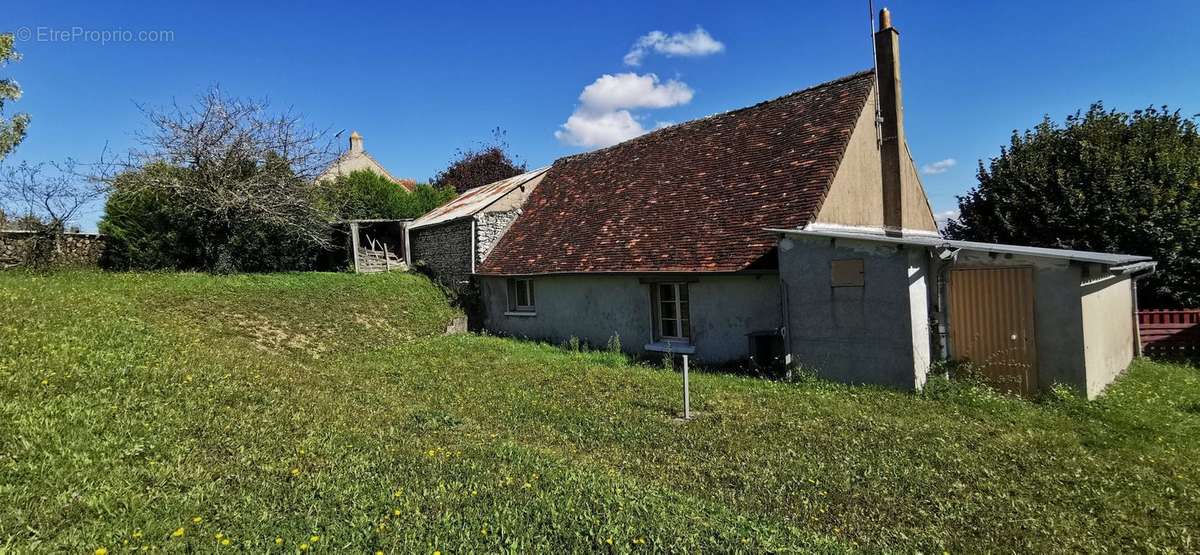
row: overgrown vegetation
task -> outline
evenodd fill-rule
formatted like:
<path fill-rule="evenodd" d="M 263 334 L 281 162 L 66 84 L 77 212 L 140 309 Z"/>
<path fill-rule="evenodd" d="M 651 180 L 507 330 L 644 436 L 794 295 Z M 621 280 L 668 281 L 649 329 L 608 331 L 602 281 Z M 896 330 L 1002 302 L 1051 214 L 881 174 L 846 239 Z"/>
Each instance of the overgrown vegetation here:
<path fill-rule="evenodd" d="M 700 372 L 692 374 L 693 422 L 676 423 L 680 380 L 675 372 L 630 363 L 616 351 L 585 352 L 486 336 L 440 335 L 453 313 L 436 287 L 414 275 L 285 274 L 236 276 L 75 273 L 0 275 L 0 551 L 164 551 L 495 552 L 759 552 L 1196 551 L 1200 537 L 1200 370 L 1187 366 L 1139 362 L 1097 402 L 1062 395 L 1031 403 L 936 378 L 925 396 L 806 379 L 787 383 Z"/>
<path fill-rule="evenodd" d="M 300 116 L 289 111 L 273 111 L 266 101 L 230 97 L 214 86 L 192 104 L 143 109 L 149 129 L 139 135 L 139 144 L 124 160 L 101 162 L 99 175 L 111 189 L 100 231 L 117 236 L 109 263 L 118 269 L 181 269 L 220 272 L 303 270 L 334 242 L 330 225 L 335 216 L 322 208 L 311 184 L 335 158 L 326 132 L 308 127 Z M 178 247 L 169 245 L 172 240 L 184 241 Z"/>
<path fill-rule="evenodd" d="M 5 104 L 11 101 L 19 100 L 22 94 L 21 88 L 17 82 L 9 78 L 0 78 L 0 161 L 9 154 L 25 137 L 30 120 L 30 116 L 26 113 L 16 113 L 6 119 L 3 115 Z M 0 68 L 20 60 L 21 56 L 14 48 L 14 33 L 0 33 Z"/>
<path fill-rule="evenodd" d="M 986 166 L 980 161 L 977 186 L 959 200 L 961 218 L 948 224 L 947 233 L 954 238 L 1061 248 L 1127 253 L 1153 257 L 1159 264 L 1157 272 L 1138 282 L 1140 305 L 1145 307 L 1200 306 L 1200 167 L 1200 135 L 1195 120 L 1163 107 L 1125 113 L 1106 109 L 1098 102 L 1085 112 L 1068 116 L 1062 125 L 1046 118 L 1031 130 L 1013 133 L 1010 143 Z"/>
<path fill-rule="evenodd" d="M 386 177 L 368 170 L 358 170 L 331 180 L 325 180 L 318 184 L 320 202 L 326 210 L 342 219 L 414 219 L 451 200 L 457 195 L 452 187 L 437 187 L 427 184 L 418 184 L 411 192 Z"/>

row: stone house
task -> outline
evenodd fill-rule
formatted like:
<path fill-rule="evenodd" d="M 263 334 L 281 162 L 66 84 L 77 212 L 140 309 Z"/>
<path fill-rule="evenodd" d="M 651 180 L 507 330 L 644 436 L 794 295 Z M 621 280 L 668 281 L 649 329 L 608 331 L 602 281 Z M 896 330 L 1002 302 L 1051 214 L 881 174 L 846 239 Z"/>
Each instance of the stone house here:
<path fill-rule="evenodd" d="M 898 36 L 885 9 L 875 36 L 876 67 L 745 108 L 661 129 L 604 149 L 561 159 L 531 179 L 510 227 L 488 251 L 478 237 L 480 202 L 455 218 L 431 215 L 423 225 L 427 233 L 453 234 L 458 243 L 452 255 L 431 238 L 427 247 L 412 244 L 413 258 L 434 260 L 457 280 L 476 275 L 485 328 L 496 333 L 560 342 L 573 337 L 599 347 L 617 336 L 624 350 L 636 355 L 689 354 L 703 363 L 804 366 L 829 379 L 920 389 L 935 359 L 969 359 L 1001 387 L 1027 394 L 1060 382 L 1094 397 L 1126 367 L 1138 350 L 1134 306 L 1136 279 L 1154 270 L 1154 262 L 1145 257 L 945 240 L 940 235 L 905 138 Z"/>
<path fill-rule="evenodd" d="M 435 279 L 452 289 L 460 290 L 469 283 L 478 263 L 486 257 L 510 225 L 521 214 L 522 206 L 544 177 L 546 168 L 536 170 L 469 190 L 450 202 L 408 223 L 408 262 L 410 266 L 429 272 Z"/>
<path fill-rule="evenodd" d="M 398 178 L 394 176 L 380 163 L 363 148 L 363 136 L 354 130 L 349 137 L 349 149 L 341 154 L 317 179 L 317 181 L 336 178 L 341 175 L 348 175 L 354 171 L 367 170 L 383 176 L 410 191 L 414 190 L 417 184 L 413 179 Z"/>

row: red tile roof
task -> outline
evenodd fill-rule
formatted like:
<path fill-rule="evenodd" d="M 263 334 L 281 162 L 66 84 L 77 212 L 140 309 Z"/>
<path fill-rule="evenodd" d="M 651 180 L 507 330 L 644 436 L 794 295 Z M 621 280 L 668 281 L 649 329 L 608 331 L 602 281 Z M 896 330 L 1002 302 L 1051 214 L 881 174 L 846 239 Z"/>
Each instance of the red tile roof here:
<path fill-rule="evenodd" d="M 521 275 L 561 273 L 680 272 L 731 272 L 745 269 L 771 253 L 777 238 L 763 228 L 792 228 L 804 225 L 818 211 L 839 165 L 851 133 L 874 84 L 871 72 L 862 72 L 742 109 L 720 114 L 659 130 L 614 146 L 556 161 L 524 206 L 524 211 L 476 271 L 488 275 Z"/>

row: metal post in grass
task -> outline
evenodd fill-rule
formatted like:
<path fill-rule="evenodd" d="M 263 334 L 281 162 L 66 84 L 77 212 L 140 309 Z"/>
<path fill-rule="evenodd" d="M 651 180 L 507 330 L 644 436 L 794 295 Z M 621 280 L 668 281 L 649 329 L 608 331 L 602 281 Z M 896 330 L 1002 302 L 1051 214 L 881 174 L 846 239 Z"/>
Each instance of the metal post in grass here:
<path fill-rule="evenodd" d="M 691 417 L 690 412 L 689 375 L 689 356 L 686 354 L 683 355 L 683 407 L 684 405 L 683 418 L 688 421 Z"/>

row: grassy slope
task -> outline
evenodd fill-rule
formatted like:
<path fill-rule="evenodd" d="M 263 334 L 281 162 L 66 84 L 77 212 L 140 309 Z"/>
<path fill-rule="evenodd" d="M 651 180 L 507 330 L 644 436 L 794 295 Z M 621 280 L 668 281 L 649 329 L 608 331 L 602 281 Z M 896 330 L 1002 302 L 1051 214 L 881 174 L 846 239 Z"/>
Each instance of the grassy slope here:
<path fill-rule="evenodd" d="M 79 273 L 43 277 L 0 272 L 0 550 L 127 548 L 278 551 L 351 549 L 408 552 L 653 550 L 764 551 L 817 550 L 1052 550 L 1200 550 L 1200 372 L 1190 367 L 1141 362 L 1099 402 L 1026 403 L 957 389 L 926 397 L 816 382 L 782 384 L 710 373 L 693 379 L 693 399 L 703 416 L 684 425 L 670 419 L 677 405 L 678 376 L 603 353 L 579 353 L 489 337 L 438 335 L 451 312 L 428 282 L 413 276 L 288 275 L 228 277 Z"/>

